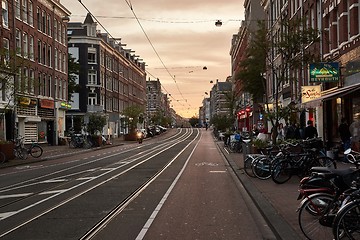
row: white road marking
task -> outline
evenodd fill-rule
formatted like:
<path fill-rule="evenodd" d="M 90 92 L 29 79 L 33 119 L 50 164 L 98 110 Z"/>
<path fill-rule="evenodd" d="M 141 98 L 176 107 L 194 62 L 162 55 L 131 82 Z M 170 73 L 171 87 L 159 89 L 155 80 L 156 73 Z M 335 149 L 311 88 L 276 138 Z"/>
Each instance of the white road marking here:
<path fill-rule="evenodd" d="M 14 212 L 10 212 L 0 213 L 0 220 L 2 220 L 11 216 L 17 214 L 17 211 L 12 211 Z"/>
<path fill-rule="evenodd" d="M 30 195 L 33 193 L 24 193 L 20 194 L 16 194 L 6 195 L 2 195 L 1 194 L 0 199 L 12 198 L 25 197 Z"/>
<path fill-rule="evenodd" d="M 64 179 L 48 179 L 50 180 L 46 180 L 39 183 L 52 183 L 65 182 L 69 180 Z"/>

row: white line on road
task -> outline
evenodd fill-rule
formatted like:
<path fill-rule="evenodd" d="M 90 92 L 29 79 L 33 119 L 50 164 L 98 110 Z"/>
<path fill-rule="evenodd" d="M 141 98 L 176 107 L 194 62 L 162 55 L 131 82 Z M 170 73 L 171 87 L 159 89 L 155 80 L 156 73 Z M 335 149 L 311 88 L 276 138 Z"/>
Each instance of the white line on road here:
<path fill-rule="evenodd" d="M 30 195 L 33 193 L 24 193 L 20 194 L 16 194 L 6 195 L 2 195 L 1 194 L 0 199 L 12 198 L 25 197 Z"/>

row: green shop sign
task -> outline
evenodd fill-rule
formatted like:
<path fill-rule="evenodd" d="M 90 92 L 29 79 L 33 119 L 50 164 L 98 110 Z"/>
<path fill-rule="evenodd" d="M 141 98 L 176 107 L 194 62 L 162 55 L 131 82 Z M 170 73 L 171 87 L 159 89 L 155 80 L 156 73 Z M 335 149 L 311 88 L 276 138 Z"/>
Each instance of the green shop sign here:
<path fill-rule="evenodd" d="M 340 80 L 339 67 L 339 63 L 337 62 L 330 62 L 328 63 L 318 63 L 310 64 L 309 68 L 310 74 L 310 82 L 337 82 Z"/>

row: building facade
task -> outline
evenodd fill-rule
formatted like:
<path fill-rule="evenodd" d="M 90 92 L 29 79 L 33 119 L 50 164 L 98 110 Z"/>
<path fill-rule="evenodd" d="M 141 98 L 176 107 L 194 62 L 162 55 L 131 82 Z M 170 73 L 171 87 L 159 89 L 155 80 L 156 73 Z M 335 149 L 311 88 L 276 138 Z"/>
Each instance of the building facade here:
<path fill-rule="evenodd" d="M 67 24 L 70 13 L 58 0 L 1 0 L 2 4 L 0 36 L 2 40 L 0 46 L 4 51 L 2 58 L 1 76 L 13 83 L 11 88 L 6 87 L 3 82 L 0 95 L 1 127 L 1 139 L 12 139 L 19 135 L 24 136 L 27 143 L 33 140 L 57 145 L 57 140 L 64 132 L 65 127 L 64 123 L 66 108 L 62 107 L 67 104 L 67 61 Z M 6 71 L 10 66 L 17 71 Z"/>
<path fill-rule="evenodd" d="M 71 109 L 68 110 L 66 125 L 68 129 L 72 128 L 76 131 L 81 131 L 83 123 L 87 123 L 89 113 L 97 113 L 106 116 L 107 122 L 102 134 L 112 137 L 117 137 L 128 132 L 128 125 L 126 117 L 121 113 L 127 108 L 134 105 L 146 107 L 146 82 L 145 63 L 140 61 L 132 50 L 123 48 L 124 44 L 113 38 L 107 33 L 102 33 L 96 29 L 97 23 L 93 19 L 89 13 L 83 23 L 79 22 L 70 22 L 68 26 L 68 49 L 70 55 L 80 64 L 80 70 L 76 77 L 79 86 L 79 91 L 74 93 L 72 97 Z"/>
<path fill-rule="evenodd" d="M 293 79 L 297 81 L 285 82 L 278 87 L 273 76 L 274 72 L 270 70 L 266 75 L 268 96 L 270 103 L 275 93 L 280 94 L 280 100 L 283 107 L 294 103 L 301 111 L 296 119 L 300 126 L 305 126 L 307 120 L 313 120 L 321 137 L 327 142 L 330 147 L 340 142 L 337 129 L 340 123 L 340 118 L 345 117 L 350 124 L 360 113 L 359 103 L 360 83 L 359 67 L 360 59 L 360 45 L 359 41 L 360 33 L 360 18 L 359 0 L 322 1 L 318 0 L 302 1 L 293 0 L 289 1 L 279 1 L 263 0 L 261 3 L 266 14 L 267 26 L 272 39 L 277 39 L 281 30 L 278 23 L 284 19 L 289 20 L 297 18 L 306 19 L 306 26 L 317 30 L 319 40 L 304 47 L 303 51 L 311 51 L 319 56 L 319 60 L 309 65 L 304 65 L 296 69 L 288 69 L 288 79 Z M 329 65 L 336 66 L 337 74 L 327 78 L 314 78 L 312 65 L 321 66 L 323 72 Z M 319 89 L 318 95 L 310 101 L 306 100 L 307 88 L 315 89 Z M 277 55 L 272 55 L 273 57 L 270 61 L 276 65 L 284 64 Z"/>

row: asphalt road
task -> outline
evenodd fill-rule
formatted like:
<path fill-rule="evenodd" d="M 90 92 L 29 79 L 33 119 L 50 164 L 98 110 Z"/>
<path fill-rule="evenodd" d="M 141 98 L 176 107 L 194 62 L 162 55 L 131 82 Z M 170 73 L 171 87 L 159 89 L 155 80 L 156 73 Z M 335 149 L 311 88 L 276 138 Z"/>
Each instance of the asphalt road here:
<path fill-rule="evenodd" d="M 127 144 L 91 151 L 80 151 L 73 155 L 64 154 L 60 159 L 55 157 L 50 161 L 35 162 L 0 170 L 0 239 L 7 239 L 276 239 L 249 196 L 220 152 L 210 132 L 202 129 L 177 129 L 161 137 L 152 139 L 141 144 Z"/>

